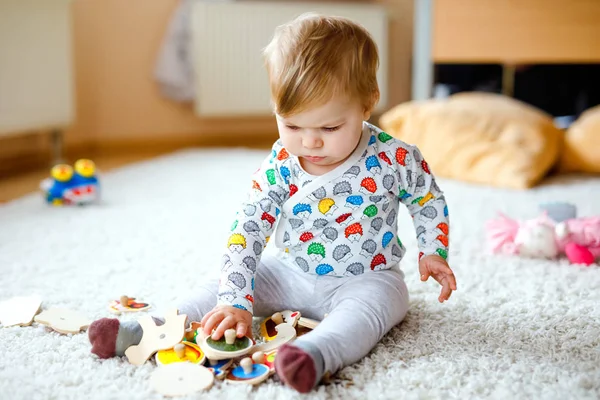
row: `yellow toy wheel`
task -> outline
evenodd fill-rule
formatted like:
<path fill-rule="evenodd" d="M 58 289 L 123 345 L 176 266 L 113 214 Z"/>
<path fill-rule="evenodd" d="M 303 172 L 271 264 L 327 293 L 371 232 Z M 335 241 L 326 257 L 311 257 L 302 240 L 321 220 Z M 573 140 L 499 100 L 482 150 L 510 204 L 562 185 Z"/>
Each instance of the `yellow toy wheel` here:
<path fill-rule="evenodd" d="M 70 180 L 72 178 L 73 174 L 73 169 L 70 165 L 64 164 L 59 164 L 54 166 L 51 170 L 51 175 L 54 180 L 61 182 L 66 182 Z"/>

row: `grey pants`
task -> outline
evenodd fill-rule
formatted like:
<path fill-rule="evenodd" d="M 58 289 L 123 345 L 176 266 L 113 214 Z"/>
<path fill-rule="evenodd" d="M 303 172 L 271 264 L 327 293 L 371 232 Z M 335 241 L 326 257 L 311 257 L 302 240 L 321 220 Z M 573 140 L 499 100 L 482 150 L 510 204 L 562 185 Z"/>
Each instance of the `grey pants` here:
<path fill-rule="evenodd" d="M 325 362 L 325 370 L 334 373 L 341 368 L 352 364 L 366 356 L 377 343 L 389 330 L 402 321 L 408 311 L 409 297 L 403 274 L 398 268 L 367 273 L 357 276 L 340 277 L 310 275 L 300 271 L 297 267 L 291 266 L 272 256 L 264 253 L 255 278 L 254 307 L 254 315 L 258 317 L 269 316 L 276 312 L 285 310 L 300 311 L 301 315 L 312 319 L 323 320 L 314 330 L 298 338 L 298 342 L 309 342 L 320 350 Z M 216 305 L 218 280 L 210 280 L 201 285 L 193 296 L 180 303 L 178 307 L 180 313 L 187 314 L 189 321 L 198 321 Z"/>

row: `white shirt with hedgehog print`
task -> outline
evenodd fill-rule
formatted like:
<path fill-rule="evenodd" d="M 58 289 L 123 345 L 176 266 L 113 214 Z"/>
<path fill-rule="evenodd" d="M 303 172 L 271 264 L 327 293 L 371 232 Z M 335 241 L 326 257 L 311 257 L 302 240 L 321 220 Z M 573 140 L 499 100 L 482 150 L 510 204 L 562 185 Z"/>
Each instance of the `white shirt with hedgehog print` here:
<path fill-rule="evenodd" d="M 218 299 L 218 304 L 226 304 L 253 312 L 254 279 L 261 255 L 269 239 L 274 240 L 280 254 L 290 266 L 310 274 L 325 275 L 357 275 L 390 268 L 398 263 L 404 255 L 405 249 L 397 233 L 397 217 L 400 203 L 404 204 L 412 215 L 420 252 L 419 256 L 435 254 L 447 258 L 449 229 L 448 212 L 445 198 L 418 149 L 392 137 L 371 124 L 364 122 L 360 143 L 348 159 L 333 170 L 321 176 L 310 175 L 302 169 L 297 157 L 290 155 L 278 140 L 274 145 L 270 155 L 253 175 L 251 189 L 233 225 L 223 260 Z"/>

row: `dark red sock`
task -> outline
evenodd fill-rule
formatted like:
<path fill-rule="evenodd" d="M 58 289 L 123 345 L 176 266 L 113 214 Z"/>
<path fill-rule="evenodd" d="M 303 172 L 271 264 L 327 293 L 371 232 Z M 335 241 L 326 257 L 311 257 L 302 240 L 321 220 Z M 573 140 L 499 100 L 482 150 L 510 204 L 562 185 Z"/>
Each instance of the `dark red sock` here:
<path fill-rule="evenodd" d="M 314 360 L 308 353 L 296 346 L 285 344 L 279 348 L 275 358 L 275 369 L 278 376 L 286 385 L 291 387 L 301 393 L 307 393 L 311 391 L 316 384 L 316 372 Z"/>
<path fill-rule="evenodd" d="M 116 354 L 116 344 L 120 323 L 118 319 L 101 318 L 103 319 L 92 322 L 88 329 L 88 336 L 92 347 L 91 352 L 99 357 L 103 359 L 114 357 Z"/>

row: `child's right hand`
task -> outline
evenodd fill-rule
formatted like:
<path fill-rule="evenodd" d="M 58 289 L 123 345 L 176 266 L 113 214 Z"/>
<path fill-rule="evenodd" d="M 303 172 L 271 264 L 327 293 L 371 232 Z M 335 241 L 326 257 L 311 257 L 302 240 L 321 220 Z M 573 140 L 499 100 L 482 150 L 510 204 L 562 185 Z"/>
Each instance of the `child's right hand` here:
<path fill-rule="evenodd" d="M 225 305 L 218 305 L 214 308 L 203 317 L 201 323 L 204 333 L 211 336 L 213 340 L 219 340 L 227 329 L 235 328 L 237 337 L 240 338 L 246 335 L 252 337 L 252 314 L 248 311 L 231 306 Z"/>

